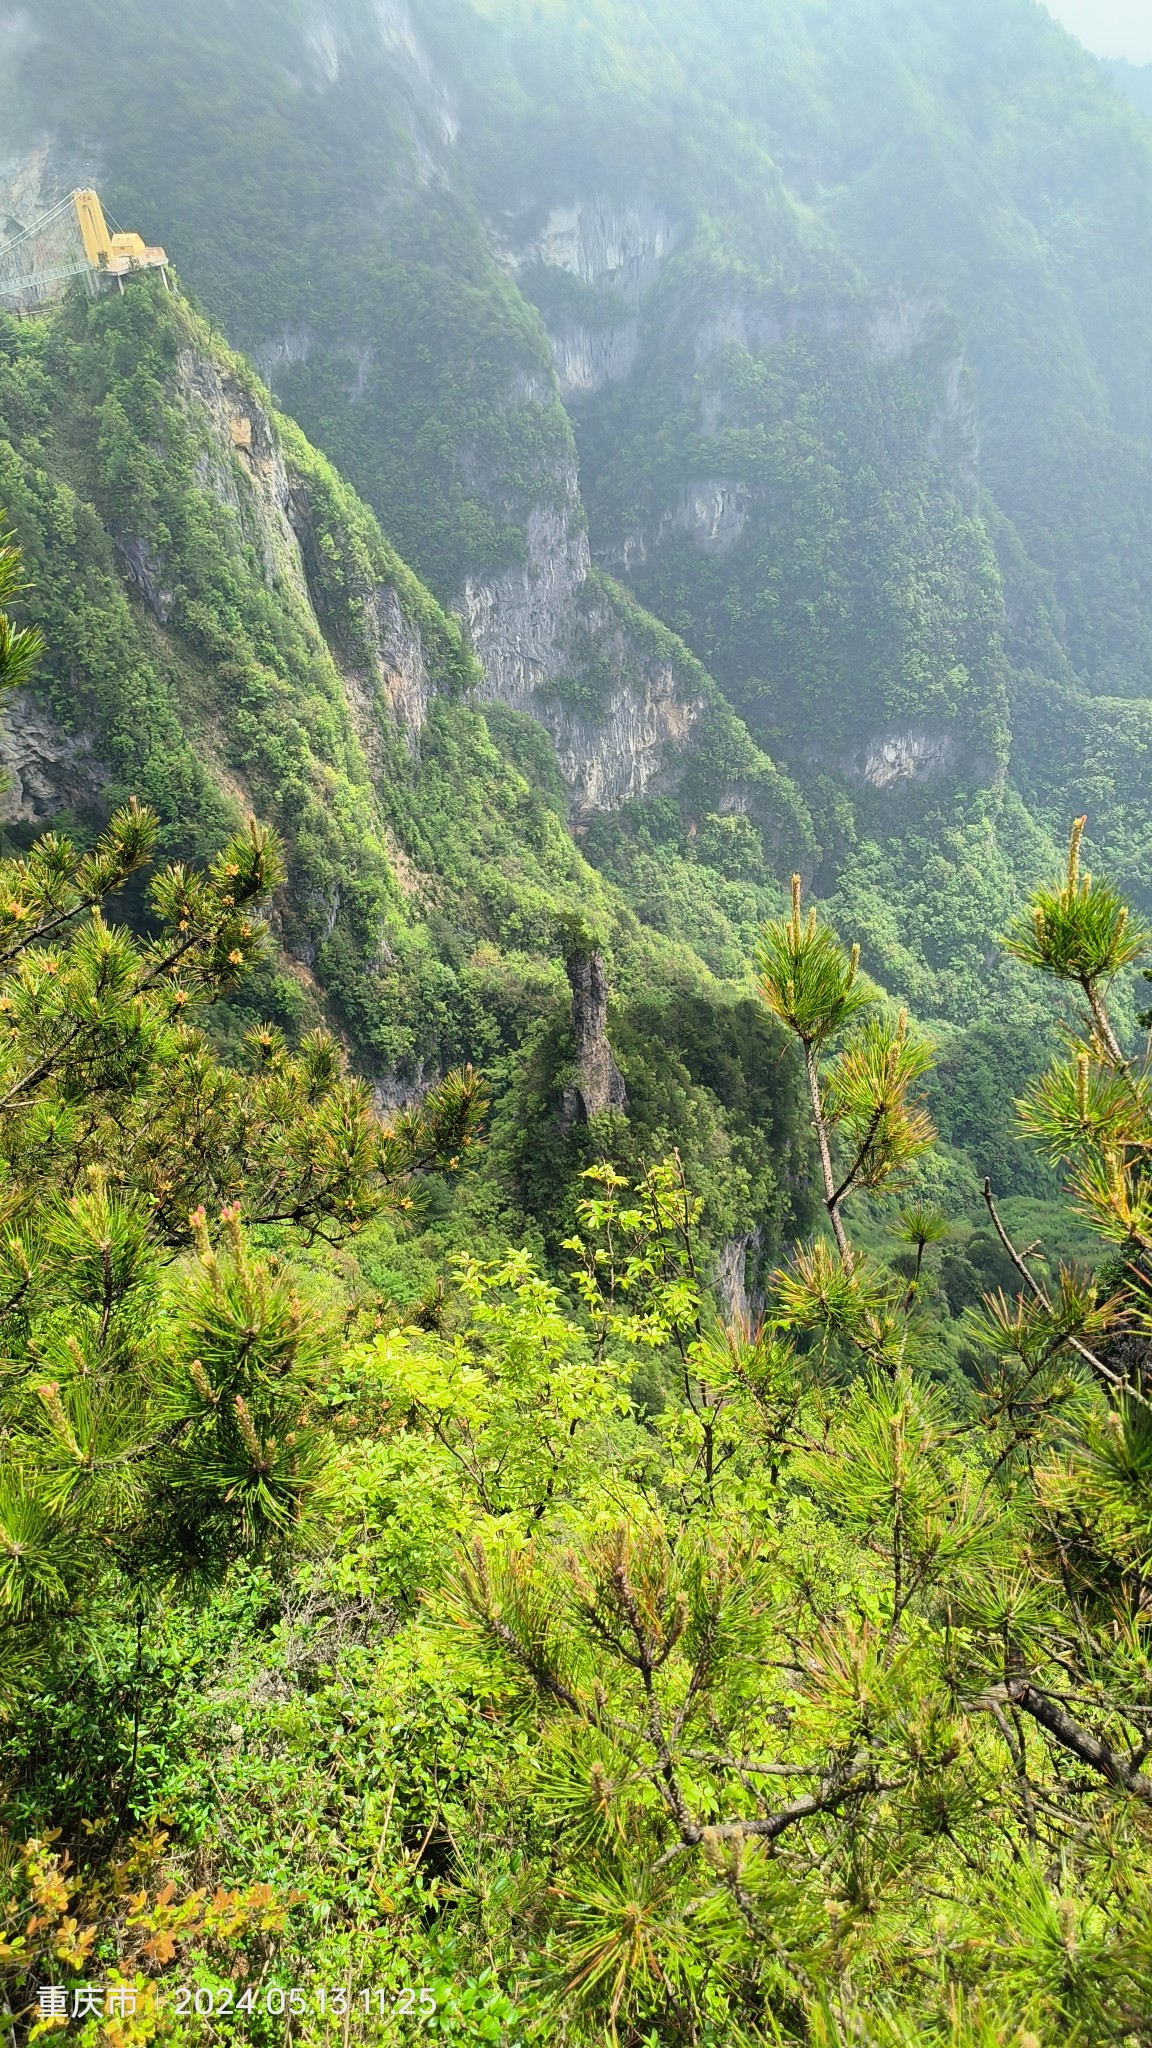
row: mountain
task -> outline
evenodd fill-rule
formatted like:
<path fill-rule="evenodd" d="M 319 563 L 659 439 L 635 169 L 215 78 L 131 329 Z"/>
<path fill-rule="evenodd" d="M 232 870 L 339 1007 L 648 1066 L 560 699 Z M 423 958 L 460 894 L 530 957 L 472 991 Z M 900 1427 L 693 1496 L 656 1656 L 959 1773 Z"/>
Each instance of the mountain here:
<path fill-rule="evenodd" d="M 371 742 L 377 805 L 417 877 L 454 868 L 437 905 L 404 884 L 388 839 L 361 855 L 339 772 L 227 769 L 298 843 L 285 943 L 387 1094 L 466 1054 L 489 1062 L 529 1043 L 544 986 L 566 1003 L 554 923 L 561 897 L 638 934 L 636 959 L 676 957 L 689 984 L 745 991 L 753 933 L 793 868 L 812 882 L 873 973 L 984 1077 L 944 1119 L 957 1141 L 1008 1149 L 972 1107 L 1014 1032 L 1043 1030 L 1051 1011 L 994 943 L 1078 811 L 1089 812 L 1089 846 L 1148 905 L 1152 479 L 1149 415 L 1152 141 L 1097 65 L 1030 0 L 697 6 L 515 5 L 509 0 L 330 0 L 326 6 L 230 0 L 210 13 L 143 0 L 42 0 L 4 27 L 13 90 L 0 113 L 0 202 L 11 231 L 79 181 L 98 183 L 116 214 L 167 246 L 184 286 L 378 517 L 388 560 L 409 564 L 436 616 L 437 686 L 405 687 Z M 161 631 L 167 514 L 121 507 L 84 475 L 137 632 Z M 493 912 L 500 862 L 528 859 L 505 772 L 521 776 L 566 883 L 543 884 L 548 910 Z M 391 661 L 318 583 L 325 561 L 303 527 L 314 623 L 345 683 Z M 434 793 L 447 726 L 497 741 L 497 754 L 452 751 L 452 803 L 475 822 L 449 854 Z M 474 988 L 477 946 L 530 958 L 533 996 Z M 32 538 L 40 588 L 65 627 L 69 568 Z M 193 650 L 203 692 L 221 691 L 230 653 L 209 639 Z M 277 653 L 289 691 L 315 692 L 306 639 Z M 172 782 L 170 828 L 195 843 L 200 797 Z M 145 412 L 130 418 L 124 475 L 152 461 Z M 137 734 L 135 710 L 107 678 L 108 729 Z M 398 934 L 366 979 L 373 916 Z M 11 744 L 36 754 L 35 715 Z"/>
<path fill-rule="evenodd" d="M 18 219 L 81 175 L 101 182 L 118 213 L 165 240 L 186 283 L 378 513 L 392 542 L 464 625 L 484 668 L 484 692 L 542 719 L 556 738 L 577 823 L 604 798 L 618 821 L 589 848 L 625 880 L 644 832 L 684 852 L 696 818 L 644 810 L 666 793 L 649 739 L 668 727 L 659 683 L 641 682 L 642 716 L 618 709 L 646 660 L 607 572 L 682 637 L 809 808 L 818 845 L 802 859 L 799 813 L 781 781 L 751 819 L 778 871 L 797 858 L 863 940 L 873 970 L 927 1013 L 963 1022 L 978 996 L 1007 1016 L 1021 1000 L 987 946 L 1072 809 L 1087 808 L 1094 842 L 1138 896 L 1145 891 L 1152 604 L 1149 388 L 1152 139 L 1084 52 L 1031 0 L 810 4 L 520 7 L 507 0 L 332 0 L 325 8 L 237 0 L 206 15 L 145 0 L 46 0 L 8 32 L 19 86 L 2 115 L 8 213 Z"/>
<path fill-rule="evenodd" d="M 1124 60 L 1105 60 L 1102 67 L 1116 87 L 1129 98 L 1136 107 L 1147 116 L 1152 116 L 1152 65 L 1136 66 Z"/>
<path fill-rule="evenodd" d="M 89 301 L 82 292 L 40 318 L 0 318 L 0 499 L 17 531 L 48 652 L 35 683 L 8 704 L 0 733 L 5 835 L 19 848 L 48 825 L 89 838 L 115 804 L 135 794 L 158 810 L 166 854 L 200 859 L 251 810 L 275 825 L 286 846 L 289 876 L 275 908 L 276 954 L 216 1027 L 231 1039 L 265 1016 L 294 1034 L 320 1019 L 333 1024 L 387 1107 L 459 1061 L 483 1063 L 496 1091 L 493 1144 L 477 1195 L 486 1228 L 510 1201 L 509 1228 L 562 1228 L 574 1174 L 589 1157 L 589 1123 L 563 1111 L 566 1092 L 592 1116 L 609 1106 L 587 1077 L 607 1053 L 605 1002 L 580 1002 L 578 962 L 604 953 L 615 981 L 612 1036 L 628 1070 L 630 1143 L 641 1153 L 676 1143 L 700 1168 L 717 1243 L 769 1251 L 802 1195 L 802 1164 L 789 1165 L 794 1088 L 779 1070 L 775 1034 L 749 1001 L 746 966 L 757 924 L 776 899 L 768 872 L 742 884 L 707 866 L 710 832 L 721 862 L 732 820 L 706 808 L 739 776 L 750 800 L 787 786 L 750 742 L 688 651 L 599 577 L 588 581 L 629 651 L 611 702 L 567 711 L 590 762 L 615 716 L 627 719 L 670 783 L 691 781 L 704 826 L 700 864 L 684 868 L 686 906 L 642 920 L 578 850 L 557 755 L 535 719 L 480 694 L 480 671 L 459 627 L 386 542 L 371 512 L 272 402 L 253 370 L 154 276 Z"/>

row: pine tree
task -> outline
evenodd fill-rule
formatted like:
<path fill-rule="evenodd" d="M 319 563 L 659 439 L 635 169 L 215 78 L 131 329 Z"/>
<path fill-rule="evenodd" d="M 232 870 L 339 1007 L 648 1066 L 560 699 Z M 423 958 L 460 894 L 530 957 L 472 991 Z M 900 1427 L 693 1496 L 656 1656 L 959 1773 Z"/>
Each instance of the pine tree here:
<path fill-rule="evenodd" d="M 280 1263 L 251 1251 L 250 1230 L 271 1223 L 334 1240 L 386 1207 L 410 1207 L 414 1176 L 426 1168 L 453 1169 L 475 1138 L 484 1092 L 472 1070 L 450 1075 L 419 1109 L 381 1123 L 366 1083 L 349 1074 L 335 1037 L 314 1031 L 293 1051 L 271 1026 L 250 1033 L 243 1068 L 221 1062 L 196 1019 L 236 985 L 270 941 L 259 911 L 283 879 L 278 846 L 253 819 L 201 873 L 173 864 L 155 876 L 148 896 L 151 934 L 142 938 L 108 915 L 114 894 L 149 861 L 158 835 L 155 815 L 132 802 L 117 813 L 89 852 L 52 833 L 0 869 L 0 1686 L 10 1702 L 46 1667 L 70 1657 L 101 1618 L 144 1610 L 169 1586 L 193 1591 L 217 1580 L 233 1560 L 299 1545 L 320 1508 L 327 1451 L 318 1402 L 324 1338 Z M 40 641 L 0 616 L 0 677 L 9 687 L 28 678 Z M 19 586 L 19 556 L 7 537 L 0 551 L 0 590 L 10 599 Z"/>
<path fill-rule="evenodd" d="M 796 1037 L 809 1082 L 829 1229 L 778 1273 L 762 1330 L 711 1329 L 690 1196 L 671 1161 L 635 1191 L 601 1168 L 571 1248 L 597 1343 L 664 1343 L 683 1356 L 690 1412 L 663 1427 L 661 1456 L 623 1519 L 612 1512 L 618 1476 L 597 1515 L 533 1539 L 490 1526 L 463 1556 L 444 1605 L 457 1655 L 520 1727 L 534 1715 L 535 1747 L 504 1775 L 509 1817 L 524 1802 L 548 1844 L 547 1904 L 532 1903 L 555 2020 L 575 2040 L 934 2044 L 949 2048 L 1148 2042 L 1152 1953 L 1143 1901 L 1152 1878 L 1148 1594 L 1152 1555 L 1152 1412 L 1147 1404 L 1146 1162 L 1151 1148 L 1146 1063 L 1127 1056 L 1107 1010 L 1107 985 L 1144 945 L 1114 891 L 1079 874 L 1079 827 L 1065 882 L 1039 894 L 1010 947 L 1075 987 L 1087 1005 L 1082 1035 L 1021 1104 L 1023 1126 L 1068 1167 L 1076 1200 L 1125 1262 L 1106 1288 L 1091 1274 L 1044 1270 L 1003 1235 L 1022 1282 L 1016 1297 L 990 1296 L 970 1326 L 987 1362 L 966 1414 L 932 1378 L 920 1300 L 926 1257 L 946 1226 L 922 1201 L 899 1213 L 893 1265 L 855 1250 L 842 1211 L 852 1198 L 894 1188 L 933 1138 L 915 1091 L 928 1051 L 862 980 L 857 959 L 800 909 L 765 931 L 758 957 L 763 997 Z M 698 1483 L 705 1413 L 716 1451 L 708 1487 Z"/>

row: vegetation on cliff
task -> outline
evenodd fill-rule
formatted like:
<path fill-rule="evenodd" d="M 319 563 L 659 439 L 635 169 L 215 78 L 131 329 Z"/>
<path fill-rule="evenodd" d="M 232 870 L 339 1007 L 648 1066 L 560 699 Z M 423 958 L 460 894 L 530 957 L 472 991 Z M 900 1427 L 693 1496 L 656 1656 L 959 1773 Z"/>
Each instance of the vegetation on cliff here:
<path fill-rule="evenodd" d="M 169 867 L 152 882 L 148 937 L 106 921 L 106 907 L 153 850 L 155 818 L 133 806 L 86 856 L 49 834 L 0 869 L 0 1122 L 5 1184 L 0 1574 L 4 2024 L 13 2042 L 42 2038 L 62 2014 L 88 2046 L 278 2038 L 289 2009 L 298 2040 L 399 2042 L 415 2022 L 456 2041 L 799 2042 L 1140 2043 L 1149 2039 L 1148 1826 L 1149 1299 L 1148 1070 L 1121 1042 L 1112 995 L 1150 941 L 1113 888 L 1083 872 L 1081 819 L 1063 873 L 1004 937 L 1009 953 L 1071 994 L 1067 1048 L 1020 1100 L 1022 1128 L 1060 1170 L 1097 1253 L 1090 1267 L 1016 1245 L 990 1190 L 987 1212 L 1012 1278 L 969 1314 L 963 1375 L 949 1377 L 941 1321 L 950 1220 L 922 1192 L 937 1137 L 922 1094 L 932 1049 L 793 888 L 791 913 L 765 923 L 754 959 L 759 1004 L 797 1049 L 827 1223 L 776 1265 L 757 1321 L 718 1315 L 696 1195 L 678 1153 L 624 1173 L 603 1157 L 589 1166 L 553 1271 L 518 1245 L 454 1256 L 413 1319 L 373 1293 L 358 1249 L 382 1207 L 406 1214 L 429 1171 L 458 1169 L 477 1136 L 480 1084 L 465 1073 L 387 1128 L 322 1033 L 292 1051 L 265 1025 L 238 1064 L 220 1061 L 199 1027 L 267 943 L 257 910 L 278 879 L 276 846 L 254 823 L 203 872 Z M 37 643 L 4 630 L 2 681 L 24 681 Z M 593 958 L 598 934 L 569 922 L 567 952 Z"/>
<path fill-rule="evenodd" d="M 1094 845 L 1138 901 L 1145 889 L 1149 513 L 1147 245 L 1152 234 L 1152 146 L 1146 124 L 1032 0 L 794 6 L 574 7 L 419 0 L 411 7 L 245 5 L 204 20 L 142 0 L 61 9 L 51 0 L 18 57 L 22 89 L 5 116 L 11 148 L 34 148 L 47 132 L 63 163 L 97 146 L 117 209 L 154 222 L 213 317 L 258 360 L 290 411 L 367 497 L 397 548 L 447 604 L 526 561 L 534 507 L 580 528 L 576 452 L 594 552 L 691 646 L 760 742 L 799 784 L 815 825 L 821 890 L 861 938 L 870 970 L 924 1012 L 964 1026 L 976 1002 L 1008 1017 L 1014 1003 L 981 936 L 1010 917 L 1055 853 L 1064 817 L 1087 808 Z M 945 972 L 937 933 L 916 914 L 896 933 L 882 904 L 943 894 L 963 968 Z M 894 776 L 870 758 L 895 738 L 906 751 Z M 571 686 L 595 692 L 595 654 Z"/>
<path fill-rule="evenodd" d="M 573 1053 L 562 935 L 566 918 L 592 921 L 613 964 L 622 1055 L 633 1070 L 630 1157 L 680 1145 L 707 1195 L 709 1240 L 754 1240 L 765 1256 L 805 1203 L 788 1084 L 762 1078 L 773 1048 L 732 1023 L 751 991 L 745 963 L 752 931 L 778 895 L 762 858 L 753 890 L 721 887 L 728 829 L 715 817 L 715 871 L 704 843 L 692 893 L 643 918 L 645 895 L 601 879 L 568 831 L 565 790 L 547 736 L 530 718 L 477 697 L 478 670 L 457 626 L 387 543 L 367 508 L 180 297 L 139 279 L 127 293 L 0 325 L 0 487 L 25 547 L 26 605 L 42 624 L 43 660 L 8 718 L 16 762 L 31 710 L 50 719 L 50 749 L 8 829 L 16 849 L 47 822 L 90 843 L 115 807 L 136 798 L 157 813 L 159 846 L 169 857 L 211 859 L 252 810 L 277 829 L 286 867 L 271 908 L 276 947 L 214 1013 L 212 1038 L 237 1053 L 250 1029 L 269 1020 L 292 1044 L 323 1023 L 341 1033 L 362 1075 L 398 1100 L 460 1063 L 483 1064 L 495 1091 L 494 1145 L 502 1163 L 470 1186 L 459 1231 L 539 1229 L 554 1248 L 571 1222 L 571 1177 L 590 1157 L 586 1129 L 556 1124 Z M 717 698 L 692 767 L 701 805 L 735 782 L 784 820 L 793 816 L 787 788 Z M 612 593 L 651 662 L 680 662 L 705 701 L 714 687 L 672 637 Z M 415 1299 L 435 1277 L 410 1247 L 399 1264 L 382 1248 L 379 1272 Z M 130 885 L 123 914 L 147 930 L 148 904 Z"/>
<path fill-rule="evenodd" d="M 0 325 L 0 1739 L 0 2034 L 18 2048 L 69 2026 L 84 2048 L 411 2040 L 886 2048 L 1150 2048 L 1152 1087 L 1138 970 L 1148 958 L 1152 132 L 1032 0 L 629 3 L 606 0 L 234 0 L 205 14 L 148 0 L 50 0 L 0 29 L 15 86 L 0 112 L 0 199 L 29 213 L 95 157 L 111 204 L 164 239 L 201 307 L 154 276 Z"/>

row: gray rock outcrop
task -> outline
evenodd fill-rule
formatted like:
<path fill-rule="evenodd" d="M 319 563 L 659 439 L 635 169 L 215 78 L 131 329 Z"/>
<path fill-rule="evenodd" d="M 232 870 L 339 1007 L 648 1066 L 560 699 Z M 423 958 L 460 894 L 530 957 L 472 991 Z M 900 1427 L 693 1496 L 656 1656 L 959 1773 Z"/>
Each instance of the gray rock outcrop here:
<path fill-rule="evenodd" d="M 597 950 L 572 956 L 565 962 L 572 994 L 572 1019 L 576 1050 L 577 1077 L 574 1089 L 567 1091 L 561 1120 L 570 1126 L 580 1112 L 588 1120 L 612 1111 L 623 1113 L 627 1107 L 627 1089 L 608 1039 L 607 1022 L 609 990 L 603 955 Z"/>
<path fill-rule="evenodd" d="M 5 784 L 0 790 L 0 824 L 40 825 L 61 811 L 85 805 L 97 797 L 107 772 L 94 753 L 92 733 L 65 734 L 45 703 L 26 690 L 11 692 L 0 703 L 0 770 Z"/>

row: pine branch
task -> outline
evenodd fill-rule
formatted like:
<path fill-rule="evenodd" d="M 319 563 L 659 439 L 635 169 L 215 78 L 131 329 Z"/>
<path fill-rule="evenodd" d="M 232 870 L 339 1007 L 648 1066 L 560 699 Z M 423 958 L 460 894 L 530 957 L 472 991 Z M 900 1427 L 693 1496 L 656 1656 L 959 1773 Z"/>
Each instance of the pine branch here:
<path fill-rule="evenodd" d="M 1006 1702 L 1020 1708 L 1041 1726 L 1067 1751 L 1115 1785 L 1146 1804 L 1152 1805 L 1152 1778 L 1121 1756 L 1099 1737 L 1083 1727 L 1056 1701 L 1041 1691 L 1028 1679 L 1016 1678 L 989 1692 L 976 1705 L 990 1711 Z"/>
<path fill-rule="evenodd" d="M 842 1194 L 837 1192 L 826 1119 L 821 1094 L 815 1049 L 806 1043 L 803 1049 L 814 1122 L 818 1141 L 825 1192 L 825 1204 L 842 1258 L 848 1260 L 851 1249 L 839 1210 Z"/>
<path fill-rule="evenodd" d="M 1050 1315 L 1054 1314 L 1050 1297 L 1032 1272 L 1023 1254 L 1017 1249 L 1001 1219 L 992 1194 L 990 1179 L 985 1178 L 983 1189 L 985 1205 L 1004 1249 L 1034 1298 Z M 1151 1405 L 1139 1390 L 1109 1367 L 1079 1338 L 1069 1332 L 1062 1340 L 1101 1378 L 1114 1390 L 1146 1406 Z"/>
<path fill-rule="evenodd" d="M 858 1755 L 846 1769 L 829 1773 L 815 1793 L 803 1795 L 770 1815 L 732 1819 L 709 1825 L 692 1822 L 681 1833 L 681 1840 L 672 1846 L 653 1866 L 657 1869 L 666 1866 L 686 1850 L 697 1847 L 704 1841 L 730 1841 L 750 1837 L 773 1842 L 802 1821 L 819 1814 L 835 1810 L 855 1791 L 864 1789 L 871 1781 L 867 1760 Z M 878 1784 L 872 1787 L 878 1791 L 895 1789 L 892 1785 Z"/>

